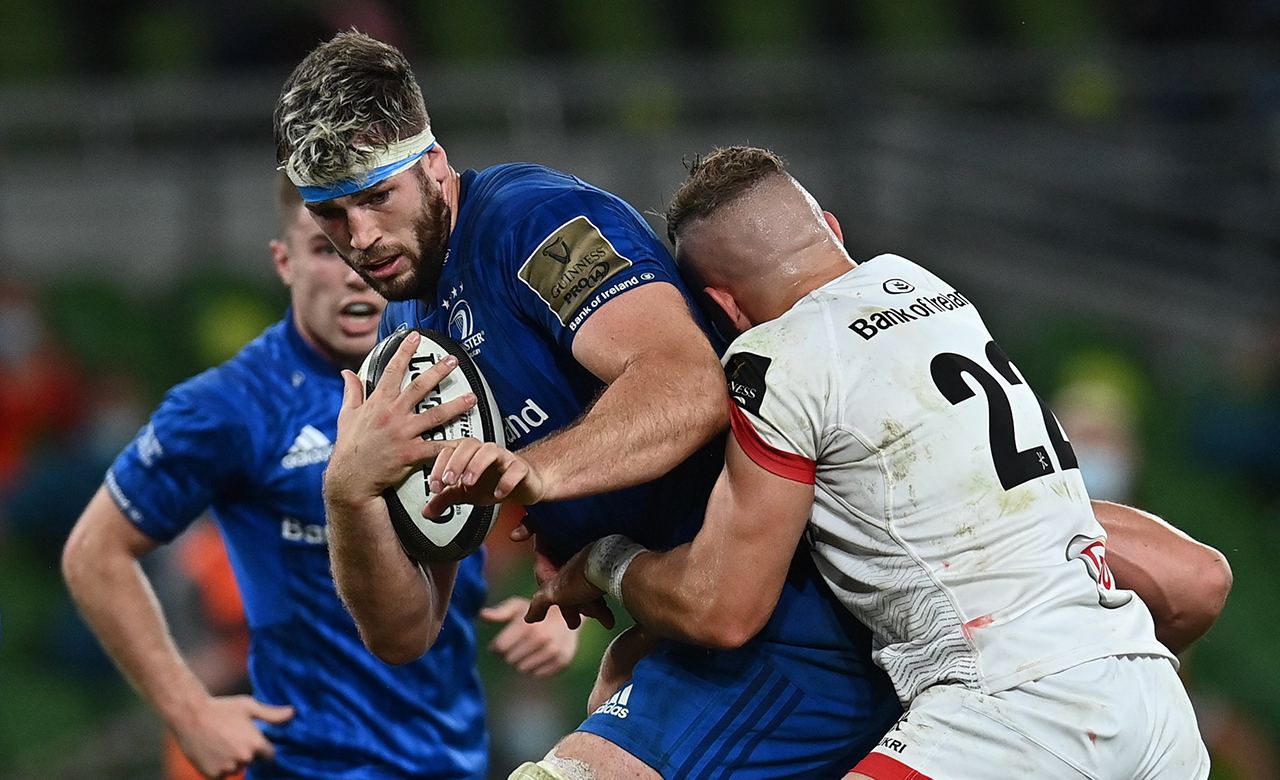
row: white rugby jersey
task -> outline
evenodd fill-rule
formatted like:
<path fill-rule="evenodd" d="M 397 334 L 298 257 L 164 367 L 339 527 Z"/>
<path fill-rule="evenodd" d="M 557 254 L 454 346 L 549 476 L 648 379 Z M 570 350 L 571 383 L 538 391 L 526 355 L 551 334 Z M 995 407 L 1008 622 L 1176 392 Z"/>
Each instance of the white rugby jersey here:
<path fill-rule="evenodd" d="M 959 684 L 994 693 L 1098 657 L 1121 654 L 1173 655 L 1155 639 L 1152 616 L 1134 593 L 1116 589 L 1105 561 L 1105 533 L 1094 517 L 1073 453 L 1055 418 L 996 345 L 972 303 L 942 280 L 905 258 L 883 254 L 810 293 L 784 315 L 742 334 L 726 354 L 734 434 L 751 459 L 775 474 L 816 485 L 808 535 L 818 567 L 843 603 L 876 634 L 875 660 L 889 673 L 904 704 L 933 683 Z"/>

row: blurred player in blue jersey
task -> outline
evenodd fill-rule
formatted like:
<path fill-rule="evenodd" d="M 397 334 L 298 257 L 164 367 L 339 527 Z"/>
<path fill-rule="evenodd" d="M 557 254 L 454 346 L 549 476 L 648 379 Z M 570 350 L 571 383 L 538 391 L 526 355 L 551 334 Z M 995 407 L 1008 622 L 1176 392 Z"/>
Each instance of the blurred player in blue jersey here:
<path fill-rule="evenodd" d="M 290 312 L 228 362 L 174 387 L 134 442 L 121 453 L 72 532 L 64 551 L 63 572 L 82 613 L 124 673 L 161 715 L 198 771 L 218 778 L 248 765 L 248 778 L 386 778 L 485 778 L 488 748 L 484 703 L 477 674 L 474 621 L 486 599 L 482 553 L 459 566 L 453 601 L 442 618 L 437 645 L 422 658 L 395 668 L 368 653 L 338 596 L 329 570 L 328 534 L 321 494 L 322 473 L 332 450 L 343 387 L 339 369 L 356 367 L 374 344 L 384 301 L 344 264 L 302 206 L 295 187 L 285 181 L 280 189 L 281 238 L 270 244 L 278 273 L 290 290 Z M 185 528 L 209 506 L 225 538 L 243 599 L 251 636 L 250 670 L 254 696 L 211 697 L 176 650 L 138 559 Z M 576 647 L 576 636 L 560 622 L 543 632 L 529 633 L 517 622 L 505 658 L 522 669 L 543 675 L 567 665 Z"/>
<path fill-rule="evenodd" d="M 550 563 L 562 563 L 588 542 L 618 532 L 663 549 L 692 539 L 720 464 L 729 404 L 717 356 L 665 246 L 636 211 L 617 198 L 571 176 L 534 165 L 511 164 L 457 174 L 432 133 L 421 92 L 401 53 L 358 33 L 343 33 L 311 52 L 284 85 L 275 113 L 278 158 L 325 233 L 370 286 L 391 300 L 380 332 L 420 325 L 449 333 L 467 346 L 495 391 L 511 444 L 502 468 L 515 483 L 455 485 L 453 498 L 506 499 L 528 506 L 527 526 Z M 869 661 L 869 635 L 832 597 L 805 556 L 798 555 L 771 621 L 745 646 L 725 652 L 666 641 L 636 665 L 624 697 L 598 709 L 542 761 L 512 776 L 556 778 L 838 777 L 873 745 L 900 712 L 887 680 Z M 368 400 L 350 372 L 325 489 L 334 577 L 369 649 L 395 664 L 416 658 L 437 642 L 450 601 L 466 596 L 457 583 L 468 563 L 418 566 L 396 542 L 381 493 L 417 466 L 432 462 L 441 446 L 420 437 L 456 407 L 412 415 L 413 406 L 448 366 L 401 391 L 397 388 L 415 341 L 411 334 Z M 648 647 L 640 630 L 614 640 L 622 676 Z"/>

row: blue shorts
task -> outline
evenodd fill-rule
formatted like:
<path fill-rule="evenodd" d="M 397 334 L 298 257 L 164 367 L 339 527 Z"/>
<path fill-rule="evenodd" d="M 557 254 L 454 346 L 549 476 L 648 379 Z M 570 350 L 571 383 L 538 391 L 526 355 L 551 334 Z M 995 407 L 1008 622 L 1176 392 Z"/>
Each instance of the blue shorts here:
<path fill-rule="evenodd" d="M 613 742 L 670 780 L 812 778 L 840 778 L 871 750 L 902 713 L 889 678 L 870 661 L 870 633 L 847 614 L 812 571 L 802 571 L 789 581 L 768 628 L 736 651 L 717 651 L 668 641 L 638 664 L 631 680 L 578 728 Z"/>

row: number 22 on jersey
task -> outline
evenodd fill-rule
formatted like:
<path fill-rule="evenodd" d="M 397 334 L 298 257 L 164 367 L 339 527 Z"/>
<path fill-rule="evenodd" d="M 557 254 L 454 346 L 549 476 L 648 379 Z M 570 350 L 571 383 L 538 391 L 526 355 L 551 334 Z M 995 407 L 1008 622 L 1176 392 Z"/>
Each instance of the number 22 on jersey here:
<path fill-rule="evenodd" d="M 1012 388 L 1018 385 L 1035 396 L 1041 410 L 1046 436 L 1063 471 L 1078 468 L 1077 459 L 1058 422 L 1047 405 L 1027 386 L 1006 355 L 994 341 L 988 341 L 985 350 L 986 358 L 1000 378 L 971 358 L 955 353 L 947 352 L 936 355 L 929 364 L 933 381 L 945 398 L 955 406 L 975 396 L 974 389 L 962 378 L 966 374 L 978 383 L 986 397 L 988 411 L 990 447 L 995 469 L 1003 488 L 1007 491 L 1030 480 L 1054 473 L 1055 469 L 1045 446 L 1038 445 L 1022 450 L 1018 450 L 1010 395 L 1001 379 Z"/>
<path fill-rule="evenodd" d="M 1038 445 L 1022 450 L 1017 449 L 1012 402 L 1001 378 L 1011 387 L 1022 385 L 1025 392 L 1032 392 L 1040 407 L 1046 436 L 1063 471 L 1078 468 L 1077 459 L 1056 418 L 1044 401 L 1027 386 L 1005 354 L 994 341 L 989 341 L 984 349 L 987 359 L 1000 378 L 995 376 L 975 360 L 956 353 L 940 353 L 932 359 L 930 366 L 933 382 L 950 403 L 956 405 L 974 397 L 975 392 L 962 376 L 967 374 L 979 384 L 987 399 L 990 445 L 994 466 L 1003 488 L 1007 491 L 1030 480 L 1051 474 L 1055 471 L 1045 446 Z M 1128 604 L 1133 592 L 1117 589 L 1105 556 L 1105 539 L 1078 535 L 1067 545 L 1067 558 L 1083 560 L 1098 589 L 1100 605 L 1113 609 Z"/>

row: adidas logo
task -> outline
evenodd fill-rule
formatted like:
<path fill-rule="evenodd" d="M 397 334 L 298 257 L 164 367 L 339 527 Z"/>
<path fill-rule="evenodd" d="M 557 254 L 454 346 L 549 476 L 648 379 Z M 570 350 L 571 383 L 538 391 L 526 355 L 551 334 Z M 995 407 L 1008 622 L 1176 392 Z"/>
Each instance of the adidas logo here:
<path fill-rule="evenodd" d="M 327 461 L 331 454 L 333 446 L 329 439 L 321 432 L 310 425 L 306 425 L 300 432 L 287 453 L 281 461 L 283 467 L 287 469 L 293 469 Z"/>
<path fill-rule="evenodd" d="M 625 719 L 629 715 L 628 703 L 632 690 L 632 684 L 628 684 L 611 696 L 604 704 L 597 708 L 593 714 L 601 714 L 610 715 Z"/>

